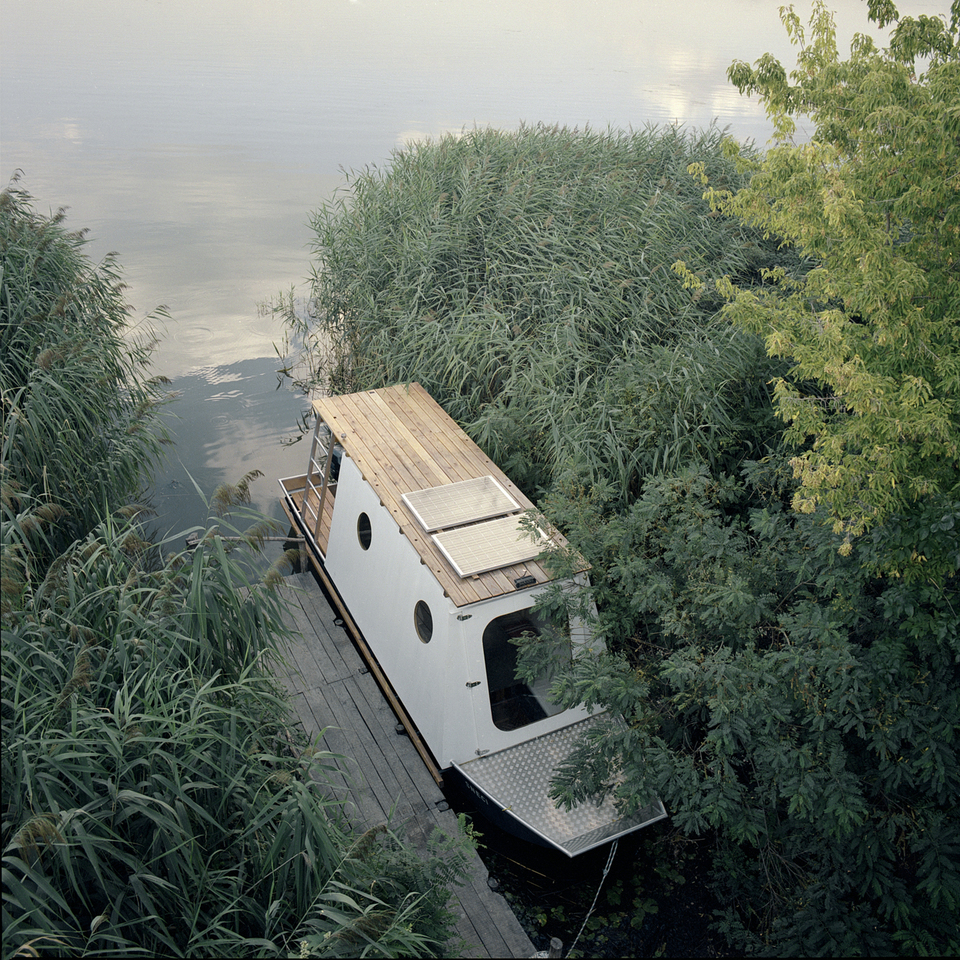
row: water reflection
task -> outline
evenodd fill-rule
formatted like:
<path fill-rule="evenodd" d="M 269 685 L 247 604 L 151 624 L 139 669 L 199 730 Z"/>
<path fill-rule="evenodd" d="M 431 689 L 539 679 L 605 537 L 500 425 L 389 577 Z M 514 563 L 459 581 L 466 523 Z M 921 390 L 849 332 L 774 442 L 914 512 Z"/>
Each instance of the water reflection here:
<path fill-rule="evenodd" d="M 277 478 L 302 473 L 303 446 L 294 442 L 300 435 L 298 418 L 310 405 L 305 397 L 277 378 L 276 366 L 259 357 L 232 364 L 203 367 L 188 375 L 176 378 L 171 385 L 180 398 L 169 409 L 175 416 L 170 425 L 176 445 L 173 455 L 157 476 L 153 500 L 157 511 L 157 527 L 163 532 L 179 532 L 192 525 L 203 523 L 209 514 L 205 502 L 220 483 L 235 483 L 252 470 L 261 470 L 265 476 L 251 484 L 252 505 L 278 520 L 282 518 L 278 497 Z"/>
<path fill-rule="evenodd" d="M 281 328 L 256 305 L 301 283 L 310 272 L 308 214 L 343 183 L 342 170 L 386 162 L 395 146 L 484 124 L 509 129 L 539 121 L 600 129 L 676 122 L 701 127 L 716 119 L 739 137 L 763 144 L 770 133 L 757 102 L 739 96 L 725 80 L 732 59 L 754 60 L 767 50 L 790 64 L 794 61 L 774 4 L 765 0 L 687 0 L 681 8 L 655 0 L 280 0 L 270 3 L 197 0 L 0 0 L 0 101 L 3 180 L 22 167 L 25 187 L 47 208 L 69 205 L 71 226 L 91 228 L 93 257 L 118 250 L 138 317 L 165 303 L 169 310 L 155 364 L 182 391 L 177 454 L 207 492 L 255 466 L 274 477 L 286 470 L 280 439 L 294 431 L 303 409 L 300 397 L 273 388 Z M 866 23 L 863 0 L 834 0 L 842 48 Z M 242 396 L 228 396 L 202 370 L 243 371 Z M 943 0 L 899 0 L 902 13 L 943 13 Z M 180 516 L 185 524 L 203 514 L 192 499 Z M 187 481 L 172 466 L 159 485 Z"/>

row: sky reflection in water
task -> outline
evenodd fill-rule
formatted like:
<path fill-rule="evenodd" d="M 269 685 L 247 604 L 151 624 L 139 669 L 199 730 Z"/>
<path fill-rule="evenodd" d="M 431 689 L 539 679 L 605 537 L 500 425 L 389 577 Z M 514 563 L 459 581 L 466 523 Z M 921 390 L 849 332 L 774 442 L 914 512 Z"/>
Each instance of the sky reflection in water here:
<path fill-rule="evenodd" d="M 22 168 L 25 186 L 45 209 L 68 205 L 70 226 L 91 228 L 91 255 L 118 250 L 138 317 L 165 303 L 169 310 L 155 364 L 179 389 L 176 457 L 158 479 L 159 505 L 174 526 L 204 519 L 200 499 L 175 487 L 190 472 L 207 492 L 257 466 L 268 476 L 253 488 L 260 502 L 275 512 L 275 477 L 302 472 L 303 445 L 285 446 L 306 406 L 303 398 L 275 386 L 280 326 L 257 306 L 303 282 L 310 272 L 308 215 L 343 182 L 342 170 L 386 163 L 393 149 L 418 139 L 478 125 L 508 128 L 539 121 L 599 129 L 669 123 L 704 126 L 715 119 L 737 136 L 763 145 L 770 132 L 758 103 L 739 96 L 726 80 L 726 69 L 735 58 L 752 61 L 768 50 L 792 66 L 794 60 L 774 3 L 767 0 L 687 0 L 682 6 L 654 0 L 290 0 L 266 3 L 223 0 L 0 0 L 0 106 L 3 180 Z M 863 0 L 834 0 L 842 50 L 866 23 Z M 901 12 L 942 13 L 947 4 L 900 0 Z"/>

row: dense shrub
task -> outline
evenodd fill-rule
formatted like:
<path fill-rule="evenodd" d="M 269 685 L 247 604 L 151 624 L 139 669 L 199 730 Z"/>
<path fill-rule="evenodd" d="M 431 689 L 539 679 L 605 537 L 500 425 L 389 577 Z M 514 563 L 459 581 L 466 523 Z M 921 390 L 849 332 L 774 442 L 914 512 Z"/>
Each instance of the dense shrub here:
<path fill-rule="evenodd" d="M 554 688 L 564 703 L 602 707 L 624 722 L 597 729 L 573 754 L 554 784 L 556 801 L 569 804 L 611 790 L 627 810 L 661 797 L 678 833 L 711 838 L 720 925 L 736 949 L 758 954 L 947 953 L 958 950 L 960 824 L 957 820 L 960 609 L 954 584 L 935 577 L 910 582 L 874 576 L 891 544 L 905 550 L 915 532 L 880 525 L 851 552 L 818 513 L 794 514 L 787 445 L 773 418 L 767 383 L 790 370 L 767 358 L 758 342 L 724 321 L 717 292 L 802 282 L 809 264 L 706 205 L 690 165 L 719 190 L 746 186 L 748 174 L 727 159 L 716 130 L 700 135 L 668 130 L 603 135 L 537 127 L 510 133 L 478 131 L 401 151 L 386 170 L 357 173 L 351 195 L 318 212 L 313 317 L 293 323 L 307 347 L 332 350 L 333 361 L 315 366 L 315 376 L 341 391 L 417 379 L 538 502 L 592 566 L 591 587 L 576 597 L 557 589 L 541 603 L 544 614 L 574 605 L 608 641 L 608 654 L 578 657 Z M 528 642 L 521 662 L 535 675 L 542 650 Z M 803 385 L 818 401 L 831 402 L 815 383 Z M 925 522 L 939 526 L 952 518 L 930 512 Z M 568 557 L 550 558 L 561 573 Z"/>
<path fill-rule="evenodd" d="M 526 126 L 515 132 L 477 130 L 413 146 L 394 155 L 389 167 L 354 173 L 344 195 L 315 214 L 313 317 L 293 319 L 298 338 L 333 349 L 334 360 L 314 374 L 340 392 L 418 379 L 515 480 L 535 492 L 572 461 L 596 479 L 607 477 L 626 496 L 637 491 L 645 473 L 695 462 L 733 463 L 773 432 L 764 383 L 774 368 L 755 338 L 711 321 L 720 298 L 684 290 L 669 268 L 682 257 L 712 278 L 731 273 L 746 283 L 772 262 L 776 244 L 711 211 L 686 167 L 697 160 L 732 189 L 746 181 L 722 155 L 720 131 L 693 134 L 674 129 L 600 133 Z"/>
<path fill-rule="evenodd" d="M 960 829 L 954 801 L 960 787 L 957 719 L 960 713 L 960 604 L 939 584 L 877 579 L 863 561 L 837 552 L 842 539 L 815 517 L 791 512 L 789 468 L 774 457 L 768 464 L 750 464 L 741 478 L 711 474 L 704 468 L 648 478 L 643 493 L 625 509 L 618 509 L 602 485 L 559 491 L 543 506 L 593 564 L 590 593 L 598 608 L 595 628 L 609 639 L 611 654 L 580 659 L 556 687 L 564 702 L 601 705 L 628 723 L 611 726 L 572 755 L 555 784 L 556 799 L 568 803 L 611 788 L 629 810 L 660 796 L 676 829 L 690 836 L 711 836 L 723 928 L 737 949 L 762 956 L 949 953 L 960 946 L 956 921 L 960 892 Z M 528 646 L 525 653 L 535 673 L 539 651 Z"/>
<path fill-rule="evenodd" d="M 280 595 L 265 586 L 243 589 L 256 577 L 213 531 L 197 548 L 152 571 L 136 528 L 107 522 L 60 556 L 19 615 L 6 617 L 3 633 L 3 742 L 4 956 L 25 947 L 62 956 L 285 956 L 305 940 L 313 956 L 438 955 L 450 933 L 445 905 L 462 866 L 463 849 L 442 849 L 423 861 L 385 827 L 356 838 L 339 805 L 324 796 L 324 769 L 335 759 L 292 737 L 287 702 L 269 672 L 283 634 Z"/>

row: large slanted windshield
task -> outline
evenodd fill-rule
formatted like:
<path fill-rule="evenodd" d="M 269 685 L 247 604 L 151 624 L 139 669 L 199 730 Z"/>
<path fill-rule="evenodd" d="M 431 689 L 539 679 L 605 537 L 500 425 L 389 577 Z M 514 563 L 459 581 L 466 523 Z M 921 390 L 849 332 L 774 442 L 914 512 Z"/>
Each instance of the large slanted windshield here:
<path fill-rule="evenodd" d="M 545 642 L 553 642 L 557 646 L 555 662 L 569 661 L 571 655 L 569 636 L 553 639 L 556 631 L 548 631 L 544 624 L 529 609 L 496 617 L 485 628 L 482 640 L 493 723 L 501 730 L 514 730 L 561 712 L 562 708 L 549 700 L 550 675 L 542 675 L 533 684 L 517 679 L 516 672 L 518 649 L 512 641 L 526 634 L 544 638 Z"/>

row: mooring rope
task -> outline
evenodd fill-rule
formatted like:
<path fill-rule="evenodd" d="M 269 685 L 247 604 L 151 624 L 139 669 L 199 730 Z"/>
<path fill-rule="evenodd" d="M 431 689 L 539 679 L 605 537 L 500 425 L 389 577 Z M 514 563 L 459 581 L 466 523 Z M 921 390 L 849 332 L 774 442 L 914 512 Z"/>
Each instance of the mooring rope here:
<path fill-rule="evenodd" d="M 605 880 L 610 871 L 616 852 L 618 844 L 618 839 L 613 841 L 605 868 L 590 908 L 573 943 L 567 952 L 567 956 L 570 956 L 575 948 L 595 907 L 600 891 Z"/>

